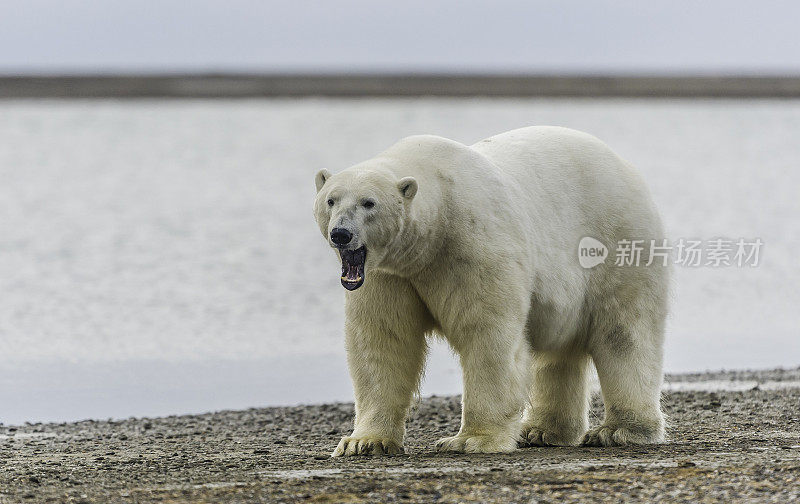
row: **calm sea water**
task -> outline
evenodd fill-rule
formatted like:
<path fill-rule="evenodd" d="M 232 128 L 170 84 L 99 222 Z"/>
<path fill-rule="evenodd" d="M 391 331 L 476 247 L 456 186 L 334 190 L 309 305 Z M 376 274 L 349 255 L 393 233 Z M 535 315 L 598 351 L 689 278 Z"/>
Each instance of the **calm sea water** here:
<path fill-rule="evenodd" d="M 349 399 L 351 394 L 342 345 L 343 297 L 337 261 L 319 234 L 312 217 L 313 175 L 321 167 L 336 171 L 376 154 L 402 136 L 429 132 L 469 143 L 505 130 L 536 124 L 564 125 L 596 134 L 643 172 L 661 209 L 671 238 L 760 238 L 764 242 L 758 268 L 677 268 L 673 309 L 667 338 L 666 369 L 672 371 L 800 365 L 800 267 L 797 260 L 800 249 L 800 101 L 727 101 L 448 99 L 340 100 L 336 99 L 227 101 L 0 101 L 0 420 L 6 423 L 197 412 L 215 409 Z M 438 343 L 433 349 L 422 394 L 459 392 L 461 371 L 447 349 Z"/>

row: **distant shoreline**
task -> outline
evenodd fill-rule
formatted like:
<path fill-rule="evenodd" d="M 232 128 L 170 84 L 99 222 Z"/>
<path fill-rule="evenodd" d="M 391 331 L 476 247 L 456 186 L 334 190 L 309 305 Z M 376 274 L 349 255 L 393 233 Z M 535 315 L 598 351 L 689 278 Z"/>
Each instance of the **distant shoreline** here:
<path fill-rule="evenodd" d="M 453 97 L 622 97 L 637 98 L 800 98 L 800 76 L 731 76 L 563 75 L 397 74 L 157 74 L 139 75 L 109 74 L 105 75 L 56 75 L 0 76 L 0 99 L 43 98 L 213 98 L 298 97 L 322 96 L 331 97 L 409 97 L 430 96 Z"/>

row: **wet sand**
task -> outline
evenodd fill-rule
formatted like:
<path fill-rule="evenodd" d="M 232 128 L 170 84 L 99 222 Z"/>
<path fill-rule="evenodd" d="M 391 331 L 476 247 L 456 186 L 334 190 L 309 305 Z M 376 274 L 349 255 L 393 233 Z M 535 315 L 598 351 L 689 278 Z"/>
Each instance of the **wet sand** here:
<path fill-rule="evenodd" d="M 351 426 L 352 404 L 340 404 L 254 409 L 162 418 L 12 426 L 0 426 L 0 503 L 37 502 L 97 503 L 101 502 L 174 503 L 227 502 L 616 502 L 628 500 L 683 502 L 722 501 L 792 502 L 800 499 L 800 369 L 667 376 L 672 391 L 664 393 L 664 408 L 670 418 L 669 441 L 658 446 L 603 448 L 523 448 L 506 455 L 439 455 L 432 450 L 434 440 L 457 431 L 460 411 L 459 397 L 433 397 L 420 400 L 409 420 L 405 456 L 332 459 L 328 455 Z M 722 390 L 703 390 L 702 382 L 743 385 Z M 600 421 L 601 403 L 594 400 L 593 422 Z M 680 384 L 690 384 L 689 390 L 680 390 Z"/>

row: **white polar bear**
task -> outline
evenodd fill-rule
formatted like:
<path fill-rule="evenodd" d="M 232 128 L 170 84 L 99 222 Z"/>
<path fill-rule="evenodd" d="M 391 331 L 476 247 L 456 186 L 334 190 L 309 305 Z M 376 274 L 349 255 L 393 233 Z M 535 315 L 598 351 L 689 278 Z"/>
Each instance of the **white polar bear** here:
<path fill-rule="evenodd" d="M 461 427 L 457 435 L 439 440 L 438 450 L 461 452 L 506 452 L 515 449 L 520 441 L 535 445 L 608 445 L 660 442 L 664 436 L 664 422 L 660 407 L 663 336 L 667 305 L 669 268 L 658 261 L 645 267 L 652 241 L 664 237 L 660 218 L 643 180 L 632 167 L 592 135 L 560 127 L 528 127 L 501 134 L 468 146 L 437 136 L 415 136 L 404 139 L 376 157 L 333 175 L 324 169 L 316 175 L 317 195 L 314 210 L 320 229 L 342 260 L 342 284 L 347 288 L 345 333 L 348 362 L 355 390 L 356 415 L 352 434 L 342 439 L 332 456 L 402 452 L 406 415 L 419 384 L 426 353 L 426 336 L 434 334 L 445 338 L 460 357 L 464 387 Z M 642 240 L 641 264 L 615 266 L 613 259 L 587 270 L 578 263 L 578 245 L 583 237 L 593 237 L 613 251 L 620 240 Z M 589 395 L 587 380 L 590 362 L 596 366 L 606 408 L 602 425 L 587 432 Z"/>

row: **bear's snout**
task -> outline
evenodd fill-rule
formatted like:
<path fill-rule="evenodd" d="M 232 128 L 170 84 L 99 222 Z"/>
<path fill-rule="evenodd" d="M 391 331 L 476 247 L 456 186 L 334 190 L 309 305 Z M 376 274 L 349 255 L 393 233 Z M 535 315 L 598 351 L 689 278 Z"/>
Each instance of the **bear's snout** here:
<path fill-rule="evenodd" d="M 330 237 L 332 242 L 338 246 L 344 246 L 350 243 L 352 239 L 352 233 L 346 229 L 338 227 L 333 229 L 330 233 Z"/>

